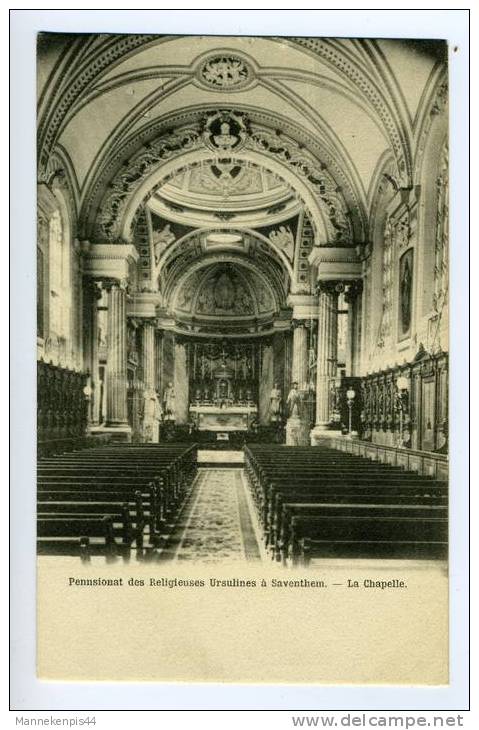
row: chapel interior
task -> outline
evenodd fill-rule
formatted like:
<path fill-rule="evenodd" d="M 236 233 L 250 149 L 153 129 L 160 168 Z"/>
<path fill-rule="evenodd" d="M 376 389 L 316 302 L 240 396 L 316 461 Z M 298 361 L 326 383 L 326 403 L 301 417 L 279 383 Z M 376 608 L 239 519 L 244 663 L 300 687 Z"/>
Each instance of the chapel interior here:
<path fill-rule="evenodd" d="M 38 537 L 46 552 L 91 555 L 127 548 L 208 560 L 272 558 L 285 563 L 319 556 L 444 557 L 447 544 L 448 402 L 448 121 L 447 46 L 443 41 L 364 39 L 185 36 L 44 33 L 38 36 L 37 301 L 38 431 Z M 356 504 L 370 500 L 368 535 L 360 532 Z M 289 478 L 281 504 L 270 496 L 271 484 L 283 488 L 279 472 Z M 386 511 L 404 522 L 403 531 L 380 525 Z M 335 506 L 342 526 L 333 535 L 328 515 Z M 342 495 L 333 478 L 335 472 L 350 486 Z M 303 505 L 290 524 L 288 504 Z M 212 523 L 221 525 L 209 543 L 205 536 Z M 326 485 L 316 501 L 313 492 L 321 479 Z M 233 501 L 236 523 L 227 523 Z"/>

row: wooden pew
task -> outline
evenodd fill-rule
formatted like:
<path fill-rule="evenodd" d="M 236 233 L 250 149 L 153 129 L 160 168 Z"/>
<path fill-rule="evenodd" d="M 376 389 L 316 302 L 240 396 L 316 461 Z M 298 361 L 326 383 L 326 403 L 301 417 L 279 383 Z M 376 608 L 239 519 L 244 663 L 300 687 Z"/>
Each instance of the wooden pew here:
<path fill-rule="evenodd" d="M 284 495 L 290 499 L 303 494 L 306 501 L 311 501 L 315 494 L 318 500 L 321 495 L 331 495 L 331 499 L 340 499 L 341 495 L 350 493 L 374 496 L 382 494 L 393 502 L 400 496 L 409 497 L 412 504 L 421 501 L 429 502 L 439 500 L 447 502 L 447 491 L 441 482 L 424 484 L 420 479 L 403 482 L 399 479 L 382 477 L 376 480 L 367 475 L 350 478 L 334 478 L 309 480 L 298 477 L 295 485 L 289 480 L 282 481 L 278 479 L 268 481 L 255 500 L 260 521 L 266 529 L 271 522 L 278 493 Z"/>
<path fill-rule="evenodd" d="M 79 463 L 63 465 L 58 464 L 50 465 L 39 465 L 37 473 L 37 480 L 39 484 L 47 482 L 51 484 L 57 483 L 66 484 L 82 483 L 84 486 L 90 482 L 92 486 L 101 482 L 109 483 L 114 487 L 118 480 L 129 480 L 138 487 L 146 482 L 153 484 L 167 504 L 174 503 L 180 498 L 181 494 L 191 483 L 191 479 L 185 482 L 173 477 L 166 469 L 153 466 L 140 467 L 136 465 L 124 465 L 112 464 L 104 465 Z"/>
<path fill-rule="evenodd" d="M 431 494 L 424 495 L 419 488 L 409 486 L 367 485 L 354 487 L 348 484 L 320 486 L 314 489 L 272 487 L 269 495 L 268 506 L 263 524 L 266 546 L 270 546 L 274 550 L 277 543 L 279 527 L 283 518 L 283 505 L 293 503 L 297 504 L 302 503 L 310 505 L 317 503 L 343 504 L 348 503 L 369 503 L 423 506 L 437 506 L 447 509 L 447 494 L 442 490 L 435 495 Z"/>
<path fill-rule="evenodd" d="M 447 483 L 404 471 L 398 467 L 368 461 L 363 458 L 326 448 L 269 446 L 245 446 L 245 469 L 263 530 L 266 546 L 271 549 L 273 557 L 285 561 L 288 555 L 295 564 L 301 555 L 307 560 L 320 553 L 341 557 L 342 545 L 349 556 L 354 555 L 353 546 L 373 557 L 374 550 L 365 548 L 370 524 L 379 533 L 370 542 L 381 546 L 381 556 L 388 556 L 387 545 L 389 540 L 392 546 L 390 554 L 413 557 L 416 543 L 421 556 L 443 556 L 447 539 Z M 387 533 L 392 514 L 404 529 L 402 538 L 396 527 Z M 420 529 L 424 522 L 425 539 L 409 539 L 414 529 Z M 347 534 L 348 519 L 353 526 L 355 538 Z M 367 531 L 361 534 L 361 524 Z"/>
<path fill-rule="evenodd" d="M 120 538 L 123 545 L 131 548 L 133 541 L 138 549 L 143 549 L 143 535 L 145 530 L 146 520 L 140 493 L 138 493 L 136 501 L 132 503 L 121 501 L 110 500 L 101 501 L 89 499 L 85 500 L 77 494 L 69 498 L 64 494 L 62 499 L 48 499 L 44 501 L 40 498 L 37 503 L 37 518 L 41 519 L 62 518 L 60 519 L 92 517 L 111 517 L 114 521 L 114 536 Z M 118 528 L 115 523 L 120 523 Z"/>
<path fill-rule="evenodd" d="M 291 525 L 291 533 L 288 545 L 283 547 L 283 560 L 287 556 L 294 566 L 302 559 L 308 561 L 314 558 L 327 557 L 344 558 L 348 557 L 363 558 L 395 558 L 412 559 L 435 558 L 445 559 L 447 555 L 447 517 L 408 517 L 404 516 L 384 517 L 357 517 L 348 513 L 348 517 L 313 516 L 293 517 Z"/>
<path fill-rule="evenodd" d="M 360 558 L 379 559 L 447 560 L 448 550 L 448 543 L 447 539 L 439 540 L 406 540 L 402 534 L 395 539 L 389 534 L 386 540 L 356 540 L 346 539 L 342 540 L 337 537 L 333 540 L 327 539 L 321 539 L 301 538 L 298 544 L 299 556 L 296 562 L 304 567 L 308 567 L 313 559 L 337 558 L 339 554 L 343 558 L 356 559 Z"/>
<path fill-rule="evenodd" d="M 283 504 L 277 544 L 283 563 L 289 557 L 295 565 L 300 553 L 298 545 L 298 538 L 320 539 L 325 540 L 336 534 L 338 539 L 347 533 L 345 526 L 350 519 L 351 527 L 351 539 L 361 540 L 384 539 L 388 537 L 396 540 L 400 537 L 396 524 L 403 525 L 407 531 L 402 537 L 410 542 L 420 537 L 422 542 L 443 540 L 447 539 L 447 507 L 432 505 L 377 504 L 367 503 L 332 504 L 328 503 L 287 503 Z M 418 532 L 425 523 L 424 531 Z M 334 532 L 336 525 L 339 531 Z"/>
<path fill-rule="evenodd" d="M 72 555 L 86 558 L 93 554 L 105 555 L 109 558 L 115 558 L 119 555 L 118 545 L 115 539 L 113 521 L 111 517 L 96 518 L 66 519 L 61 518 L 51 519 L 37 519 L 37 551 L 39 555 Z M 92 538 L 96 538 L 98 542 L 92 543 Z"/>
<path fill-rule="evenodd" d="M 65 550 L 85 556 L 98 549 L 98 543 L 92 544 L 91 539 L 104 536 L 105 524 L 111 525 L 113 544 L 108 533 L 103 541 L 103 550 L 109 554 L 115 545 L 115 537 L 120 537 L 122 547 L 130 547 L 133 542 L 141 550 L 143 546 L 143 534 L 148 524 L 150 539 L 154 545 L 168 519 L 173 519 L 193 480 L 196 470 L 196 445 L 125 445 L 105 446 L 87 451 L 73 452 L 52 458 L 41 459 L 38 464 L 38 528 L 39 552 L 51 554 L 57 547 L 60 554 L 65 554 Z M 78 531 L 84 525 L 86 533 L 78 536 Z M 113 523 L 103 523 L 101 518 L 113 519 Z"/>

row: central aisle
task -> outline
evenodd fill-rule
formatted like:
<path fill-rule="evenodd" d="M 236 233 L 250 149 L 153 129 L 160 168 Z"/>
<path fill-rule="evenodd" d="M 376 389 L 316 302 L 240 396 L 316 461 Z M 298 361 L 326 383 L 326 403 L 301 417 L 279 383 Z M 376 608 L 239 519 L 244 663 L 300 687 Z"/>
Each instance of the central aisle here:
<path fill-rule="evenodd" d="M 171 559 L 197 561 L 213 563 L 222 562 L 261 561 L 261 555 L 254 527 L 255 517 L 251 508 L 244 481 L 242 469 L 225 468 L 200 469 L 190 499 L 162 556 Z"/>

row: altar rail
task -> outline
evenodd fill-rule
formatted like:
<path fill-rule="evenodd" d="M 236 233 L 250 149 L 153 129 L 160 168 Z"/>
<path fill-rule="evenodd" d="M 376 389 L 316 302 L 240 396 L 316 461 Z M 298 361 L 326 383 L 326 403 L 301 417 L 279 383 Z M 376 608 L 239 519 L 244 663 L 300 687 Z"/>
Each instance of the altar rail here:
<path fill-rule="evenodd" d="M 284 443 L 285 439 L 284 427 L 280 424 L 273 426 L 262 426 L 246 431 L 229 431 L 227 440 L 218 439 L 215 431 L 200 431 L 187 425 L 178 425 L 165 421 L 160 424 L 160 443 L 166 443 L 170 442 L 197 443 L 207 449 L 221 450 L 242 449 L 245 444 L 254 443 L 275 444 Z"/>
<path fill-rule="evenodd" d="M 365 457 L 371 460 L 404 468 L 405 470 L 432 477 L 437 480 L 448 481 L 448 456 L 441 454 L 376 444 L 358 439 L 351 439 L 337 436 L 325 438 L 319 442 L 323 446 L 329 446 L 343 452 Z"/>

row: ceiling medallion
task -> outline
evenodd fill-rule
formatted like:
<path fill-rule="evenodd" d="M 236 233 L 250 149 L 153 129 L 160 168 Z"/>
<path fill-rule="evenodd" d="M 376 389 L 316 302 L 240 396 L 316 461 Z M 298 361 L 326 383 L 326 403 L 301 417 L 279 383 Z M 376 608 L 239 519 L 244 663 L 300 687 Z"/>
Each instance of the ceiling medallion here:
<path fill-rule="evenodd" d="M 240 88 L 248 83 L 252 74 L 249 66 L 242 58 L 227 54 L 223 55 L 217 55 L 209 58 L 200 68 L 199 77 L 202 82 L 210 87 L 216 89 L 229 91 L 233 89 Z"/>
<path fill-rule="evenodd" d="M 248 121 L 245 115 L 239 113 L 226 111 L 219 111 L 208 114 L 203 120 L 201 132 L 205 145 L 213 151 L 223 153 L 225 156 L 231 153 L 236 152 L 242 148 L 247 140 L 248 132 Z"/>

